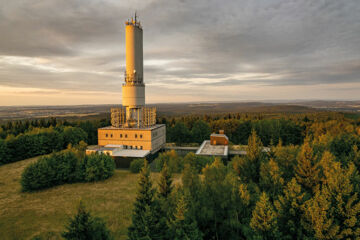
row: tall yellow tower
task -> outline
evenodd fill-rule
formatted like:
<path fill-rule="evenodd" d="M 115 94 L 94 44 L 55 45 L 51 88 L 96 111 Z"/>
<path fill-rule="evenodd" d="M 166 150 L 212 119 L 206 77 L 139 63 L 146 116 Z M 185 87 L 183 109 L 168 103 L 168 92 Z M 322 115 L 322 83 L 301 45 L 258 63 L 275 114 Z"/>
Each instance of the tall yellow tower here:
<path fill-rule="evenodd" d="M 155 153 L 165 145 L 166 141 L 166 128 L 164 124 L 156 124 L 156 107 L 146 107 L 145 102 L 145 87 L 143 75 L 143 29 L 135 14 L 134 18 L 125 22 L 126 61 L 125 80 L 122 86 L 122 108 L 111 108 L 111 126 L 98 129 L 98 145 L 89 147 L 86 153 L 97 152 L 105 152 L 116 158 L 121 158 L 144 157 Z"/>
<path fill-rule="evenodd" d="M 135 126 L 140 127 L 142 122 L 142 109 L 145 104 L 145 86 L 143 80 L 143 37 L 141 23 L 137 21 L 137 17 L 135 13 L 135 19 L 125 22 L 126 42 L 126 61 L 125 82 L 122 87 L 122 98 L 123 106 L 126 107 L 126 125 L 129 127 L 133 127 Z"/>

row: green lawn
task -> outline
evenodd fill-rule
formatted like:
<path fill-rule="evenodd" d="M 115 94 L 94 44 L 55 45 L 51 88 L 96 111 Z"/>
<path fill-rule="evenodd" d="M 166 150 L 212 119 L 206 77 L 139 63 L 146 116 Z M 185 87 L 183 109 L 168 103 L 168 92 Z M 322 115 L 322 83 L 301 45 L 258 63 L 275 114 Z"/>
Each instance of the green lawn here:
<path fill-rule="evenodd" d="M 37 158 L 32 158 L 14 163 L 0 166 L 0 239 L 30 239 L 40 234 L 45 239 L 61 239 L 60 234 L 64 229 L 64 224 L 70 216 L 74 214 L 79 201 L 81 198 L 92 213 L 105 219 L 109 228 L 116 239 L 126 239 L 127 229 L 131 221 L 131 217 L 132 205 L 136 194 L 138 174 L 133 174 L 126 170 L 115 170 L 114 176 L 107 180 L 101 182 L 68 184 L 37 192 L 31 193 L 22 193 L 21 190 L 20 180 L 23 169 L 30 163 L 36 161 Z M 157 181 L 159 174 L 154 172 L 152 175 L 154 181 Z"/>

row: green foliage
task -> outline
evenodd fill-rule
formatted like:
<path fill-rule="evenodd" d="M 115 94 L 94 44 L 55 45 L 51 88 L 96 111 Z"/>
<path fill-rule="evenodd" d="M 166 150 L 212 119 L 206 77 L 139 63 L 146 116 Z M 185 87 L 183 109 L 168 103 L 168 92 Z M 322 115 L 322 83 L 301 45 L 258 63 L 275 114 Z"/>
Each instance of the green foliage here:
<path fill-rule="evenodd" d="M 263 149 L 261 141 L 257 136 L 255 131 L 253 129 L 251 136 L 249 137 L 248 144 L 246 152 L 247 152 L 246 156 L 242 157 L 236 156 L 232 159 L 232 167 L 242 179 L 243 181 L 248 182 L 252 181 L 253 182 L 258 183 L 260 179 L 260 168 L 261 164 L 265 159 L 265 153 L 261 150 Z"/>
<path fill-rule="evenodd" d="M 73 217 L 69 219 L 69 223 L 64 227 L 66 227 L 66 231 L 62 233 L 62 237 L 68 240 L 105 240 L 112 239 L 110 232 L 106 226 L 104 220 L 98 217 L 93 217 L 89 211 L 87 211 L 82 201 L 80 201 L 78 208 L 77 214 Z"/>
<path fill-rule="evenodd" d="M 184 196 L 182 196 L 179 200 L 177 204 L 173 219 L 171 219 L 170 224 L 170 235 L 170 239 L 179 240 L 199 240 L 203 239 L 201 231 L 198 228 L 195 220 L 189 214 L 188 210 Z"/>
<path fill-rule="evenodd" d="M 83 130 L 81 128 L 68 126 L 64 128 L 63 133 L 64 143 L 67 144 L 63 147 L 67 147 L 68 144 L 75 145 L 76 145 L 82 140 L 88 141 L 87 140 L 87 133 Z"/>
<path fill-rule="evenodd" d="M 320 175 L 319 177 L 320 170 L 319 165 L 315 156 L 314 155 L 312 148 L 310 144 L 309 139 L 306 139 L 299 153 L 297 158 L 297 162 L 295 170 L 297 182 L 303 186 L 306 190 L 311 191 L 314 187 L 318 185 L 320 181 Z"/>
<path fill-rule="evenodd" d="M 48 154 L 55 151 L 59 151 L 65 148 L 70 144 L 74 146 L 78 145 L 82 141 L 87 141 L 87 133 L 80 128 L 76 127 L 55 128 L 51 126 L 47 128 L 30 128 L 16 136 L 10 135 L 9 134 L 5 140 L 0 139 L 0 164 L 3 164 L 13 162 L 40 155 Z"/>
<path fill-rule="evenodd" d="M 8 151 L 6 144 L 6 142 L 4 140 L 0 139 L 0 165 L 4 164 L 10 161 L 8 159 L 9 156 L 7 151 Z"/>
<path fill-rule="evenodd" d="M 144 159 L 142 158 L 137 158 L 139 159 L 134 159 L 130 164 L 129 170 L 133 173 L 139 173 L 143 167 L 144 165 Z"/>
<path fill-rule="evenodd" d="M 187 164 L 188 164 L 195 169 L 196 169 L 199 174 L 203 168 L 207 165 L 211 165 L 214 161 L 214 157 L 202 156 L 194 154 L 196 153 L 190 152 L 183 158 L 184 165 Z"/>
<path fill-rule="evenodd" d="M 303 229 L 299 227 L 300 225 L 301 216 L 303 212 L 302 207 L 305 201 L 305 194 L 302 189 L 300 185 L 297 183 L 294 177 L 290 182 L 289 181 L 283 191 L 283 193 L 278 196 L 278 200 L 274 202 L 275 207 L 278 213 L 278 222 L 279 230 L 284 240 L 285 239 L 303 239 L 304 237 Z"/>
<path fill-rule="evenodd" d="M 186 143 L 190 142 L 190 140 L 191 134 L 189 130 L 183 122 L 178 122 L 172 127 L 167 129 L 167 137 L 170 142 L 174 142 L 178 145 L 180 145 L 182 143 Z"/>
<path fill-rule="evenodd" d="M 88 156 L 86 156 L 85 163 L 86 161 L 85 168 L 85 181 L 97 181 L 106 179 L 112 176 L 114 172 L 115 166 L 114 160 L 108 155 L 102 154 L 92 154 Z"/>
<path fill-rule="evenodd" d="M 250 223 L 251 228 L 264 239 L 275 239 L 279 238 L 279 233 L 277 227 L 277 214 L 274 209 L 266 193 L 264 192 L 263 192 L 259 200 L 256 204 L 255 208 L 252 213 L 252 217 Z"/>
<path fill-rule="evenodd" d="M 175 150 L 170 150 L 172 151 L 167 151 L 159 154 L 159 156 L 154 160 L 155 166 L 157 171 L 161 171 L 163 167 L 164 163 L 166 163 L 171 174 L 172 173 L 180 173 L 182 170 L 184 166 L 183 165 L 183 159 L 179 156 Z"/>
<path fill-rule="evenodd" d="M 282 190 L 284 184 L 284 180 L 281 175 L 282 175 L 282 173 L 279 168 L 278 164 L 272 159 L 269 160 L 269 161 L 261 163 L 260 172 L 260 180 L 259 185 L 263 190 L 268 192 L 269 196 L 274 200 L 277 196 Z"/>
<path fill-rule="evenodd" d="M 169 172 L 166 163 L 165 163 L 161 172 L 160 178 L 159 180 L 157 193 L 155 197 L 154 204 L 154 214 L 153 218 L 157 220 L 155 233 L 156 231 L 158 239 L 172 239 L 169 232 L 170 228 L 168 223 L 168 219 L 169 219 L 173 211 L 174 205 L 172 201 L 174 201 L 172 194 L 173 192 L 172 180 L 172 176 Z"/>
<path fill-rule="evenodd" d="M 199 120 L 194 123 L 194 124 L 191 131 L 192 141 L 193 142 L 201 143 L 205 140 L 209 139 L 211 132 L 211 130 L 209 124 L 204 121 L 200 120 Z"/>
<path fill-rule="evenodd" d="M 337 157 L 344 165 L 347 165 L 348 163 L 349 156 L 352 151 L 354 146 L 360 147 L 360 137 L 358 137 L 352 134 L 348 134 L 344 133 L 342 134 L 337 136 L 331 141 L 330 145 L 330 149 L 331 153 Z"/>
<path fill-rule="evenodd" d="M 163 199 L 167 199 L 170 195 L 172 191 L 173 187 L 172 186 L 172 177 L 169 171 L 166 163 L 164 163 L 163 170 L 162 168 L 159 184 L 159 197 Z"/>
<path fill-rule="evenodd" d="M 50 156 L 41 157 L 38 161 L 33 163 L 26 167 L 22 174 L 21 179 L 22 191 L 33 191 L 67 183 L 86 181 L 94 181 L 106 179 L 113 175 L 114 167 L 114 162 L 112 158 L 106 155 L 102 154 L 101 155 L 95 154 L 82 158 L 76 155 L 76 151 L 71 149 L 60 152 L 51 154 Z"/>
<path fill-rule="evenodd" d="M 157 215 L 155 211 L 156 207 L 154 202 L 155 190 L 152 185 L 150 177 L 150 170 L 147 162 L 145 159 L 145 163 L 140 173 L 138 185 L 138 193 L 135 201 L 134 206 L 132 217 L 132 222 L 128 229 L 128 236 L 130 240 L 147 239 L 155 239 L 158 233 L 156 231 L 157 229 L 156 224 L 158 219 L 154 217 Z"/>

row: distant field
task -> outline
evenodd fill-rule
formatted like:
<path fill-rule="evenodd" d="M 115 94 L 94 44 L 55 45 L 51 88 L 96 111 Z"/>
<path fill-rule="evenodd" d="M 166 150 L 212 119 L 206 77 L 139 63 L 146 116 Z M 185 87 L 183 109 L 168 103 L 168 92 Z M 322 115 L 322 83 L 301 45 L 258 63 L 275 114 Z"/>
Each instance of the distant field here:
<path fill-rule="evenodd" d="M 64 228 L 64 224 L 68 218 L 75 213 L 79 199 L 83 199 L 87 207 L 92 213 L 105 219 L 108 226 L 114 235 L 115 239 L 126 239 L 127 228 L 131 221 L 131 217 L 132 205 L 136 195 L 138 174 L 133 174 L 126 170 L 116 170 L 114 176 L 109 179 L 102 182 L 92 183 L 84 183 L 68 184 L 33 193 L 22 193 L 19 181 L 23 170 L 29 163 L 36 161 L 37 157 L 14 163 L 0 166 L 0 239 L 30 239 L 39 234 L 44 237 L 49 235 L 50 239 L 60 239 L 60 234 Z M 151 175 L 156 182 L 159 176 L 156 172 Z"/>

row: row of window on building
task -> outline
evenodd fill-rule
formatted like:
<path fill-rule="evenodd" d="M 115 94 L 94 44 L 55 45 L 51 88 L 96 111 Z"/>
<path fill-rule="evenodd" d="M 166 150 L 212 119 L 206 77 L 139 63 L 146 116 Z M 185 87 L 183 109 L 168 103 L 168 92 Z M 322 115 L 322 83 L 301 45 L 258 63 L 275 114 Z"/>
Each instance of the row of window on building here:
<path fill-rule="evenodd" d="M 137 149 L 142 150 L 143 148 L 143 146 L 135 146 L 123 145 L 124 149 Z"/>
<path fill-rule="evenodd" d="M 110 134 L 106 133 L 105 136 L 106 138 L 111 137 L 109 138 L 113 138 L 113 134 Z M 120 138 L 124 138 L 122 137 L 127 138 L 128 138 L 128 135 L 126 134 L 122 135 L 124 134 L 120 134 Z M 141 134 L 139 134 L 140 139 L 144 138 L 143 137 L 143 135 Z M 138 138 L 138 134 L 135 134 L 134 137 L 137 138 Z"/>

